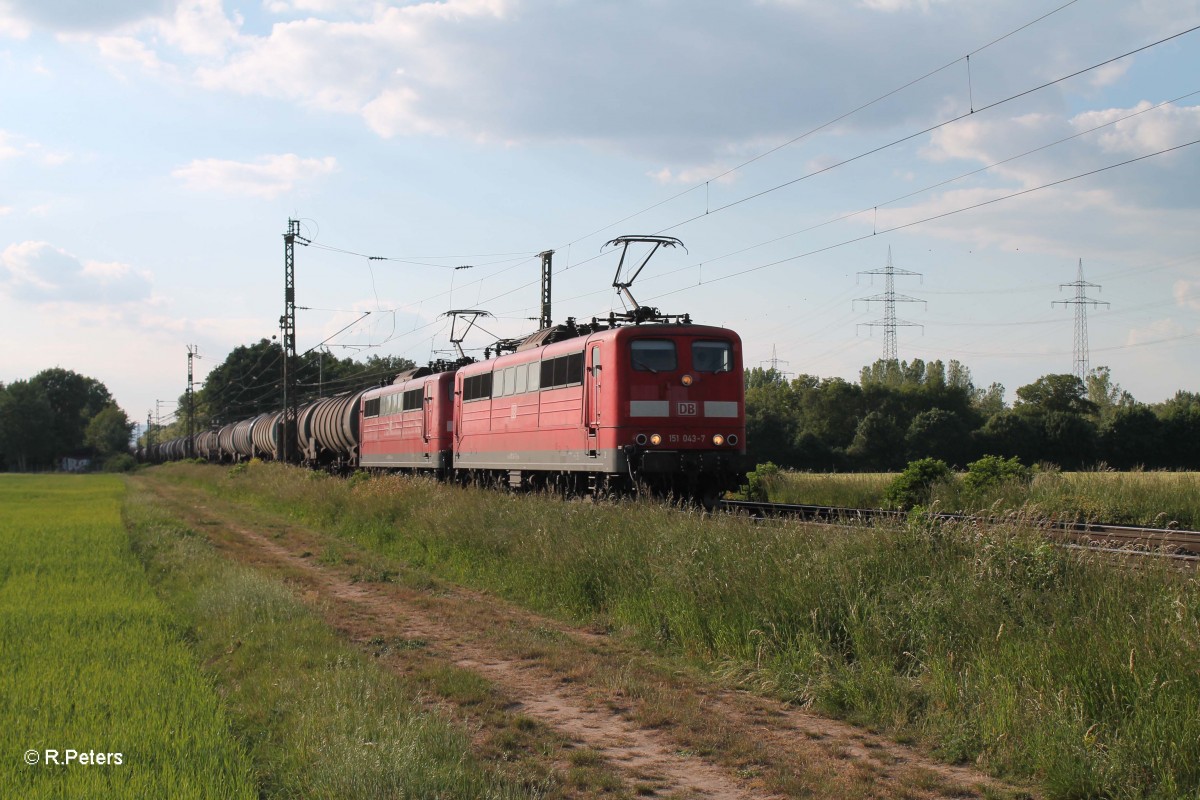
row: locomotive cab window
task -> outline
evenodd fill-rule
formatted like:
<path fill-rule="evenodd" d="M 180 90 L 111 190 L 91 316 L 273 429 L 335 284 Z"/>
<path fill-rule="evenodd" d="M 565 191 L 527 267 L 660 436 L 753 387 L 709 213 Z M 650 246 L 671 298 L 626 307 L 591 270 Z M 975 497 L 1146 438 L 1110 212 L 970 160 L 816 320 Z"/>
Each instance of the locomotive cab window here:
<path fill-rule="evenodd" d="M 380 415 L 380 398 L 373 398 L 375 399 L 366 400 L 363 405 L 363 411 L 364 417 L 376 417 Z"/>
<path fill-rule="evenodd" d="M 675 370 L 677 366 L 676 346 L 674 341 L 654 339 L 641 339 L 630 342 L 632 365 L 635 370 L 655 373 Z"/>
<path fill-rule="evenodd" d="M 692 359 L 693 369 L 699 372 L 727 372 L 733 369 L 732 347 L 728 342 L 718 341 L 697 341 L 692 343 Z"/>

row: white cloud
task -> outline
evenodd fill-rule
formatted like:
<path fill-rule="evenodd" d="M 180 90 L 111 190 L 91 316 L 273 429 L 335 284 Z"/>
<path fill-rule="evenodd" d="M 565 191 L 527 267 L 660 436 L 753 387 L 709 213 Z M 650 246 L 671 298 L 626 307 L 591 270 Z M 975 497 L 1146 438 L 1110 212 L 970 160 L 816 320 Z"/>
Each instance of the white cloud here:
<path fill-rule="evenodd" d="M 1200 106 L 1167 106 L 1155 111 L 1117 122 L 1098 134 L 1099 147 L 1106 153 L 1137 156 L 1171 147 L 1200 137 Z M 1116 108 L 1084 112 L 1071 119 L 1070 124 L 1077 130 L 1087 129 L 1125 117 L 1132 111 L 1149 109 L 1153 104 L 1143 100 L 1133 109 L 1122 109 Z"/>
<path fill-rule="evenodd" d="M 173 20 L 162 28 L 165 39 L 186 54 L 208 56 L 219 56 L 224 54 L 229 46 L 236 38 L 243 23 L 243 18 L 235 12 L 231 18 L 225 15 L 221 0 L 191 0 L 179 4 Z"/>
<path fill-rule="evenodd" d="M 10 214 L 14 209 L 10 206 L 0 206 L 0 216 L 4 216 Z"/>
<path fill-rule="evenodd" d="M 672 170 L 669 166 L 645 173 L 660 184 L 672 184 L 693 185 L 712 180 L 716 183 L 726 185 L 734 183 L 738 180 L 738 173 L 729 171 L 733 165 L 714 162 L 704 165 L 699 165 Z M 712 176 L 720 176 L 714 180 Z"/>
<path fill-rule="evenodd" d="M 39 143 L 28 139 L 24 137 L 0 130 L 0 160 L 28 157 L 46 166 L 55 167 L 64 163 L 71 158 L 70 154 L 62 152 L 50 151 Z"/>
<path fill-rule="evenodd" d="M 1153 321 L 1143 326 L 1134 327 L 1129 330 L 1125 342 L 1125 346 L 1133 346 L 1156 343 L 1166 340 L 1174 340 L 1189 333 L 1188 329 L 1172 318 L 1168 317 Z"/>
<path fill-rule="evenodd" d="M 12 141 L 12 135 L 4 131 L 0 130 L 0 160 L 18 157 L 23 153 L 23 149 L 15 145 Z"/>
<path fill-rule="evenodd" d="M 32 31 L 32 26 L 26 21 L 9 14 L 4 7 L 0 6 L 0 36 L 21 40 L 28 38 Z"/>
<path fill-rule="evenodd" d="M 1193 310 L 1200 311 L 1200 281 L 1179 280 L 1173 286 L 1173 295 L 1176 302 L 1179 306 Z"/>
<path fill-rule="evenodd" d="M 326 14 L 346 13 L 361 16 L 369 16 L 376 4 L 373 0 L 266 0 L 265 6 L 271 13 L 279 15 L 303 13 Z"/>
<path fill-rule="evenodd" d="M 95 44 L 101 55 L 109 61 L 139 65 L 148 72 L 160 72 L 166 67 L 155 52 L 137 38 L 126 36 L 102 36 L 95 39 Z"/>
<path fill-rule="evenodd" d="M 1125 59 L 1099 68 L 1092 73 L 1089 81 L 1091 86 L 1097 90 L 1114 84 L 1127 73 L 1133 62 L 1129 59 Z"/>
<path fill-rule="evenodd" d="M 217 191 L 234 194 L 244 194 L 269 199 L 293 190 L 298 183 L 334 172 L 337 168 L 336 158 L 304 159 L 294 154 L 264 156 L 254 163 L 215 159 L 196 160 L 173 171 L 172 176 L 181 179 L 189 189 L 204 191 Z"/>
<path fill-rule="evenodd" d="M 109 304 L 116 305 L 143 302 L 149 298 L 151 281 L 149 273 L 138 271 L 129 265 L 116 262 L 83 261 L 68 252 L 43 241 L 27 241 L 10 246 L 0 253 L 0 290 L 16 298 L 40 304 L 53 303 L 85 303 L 93 306 Z"/>

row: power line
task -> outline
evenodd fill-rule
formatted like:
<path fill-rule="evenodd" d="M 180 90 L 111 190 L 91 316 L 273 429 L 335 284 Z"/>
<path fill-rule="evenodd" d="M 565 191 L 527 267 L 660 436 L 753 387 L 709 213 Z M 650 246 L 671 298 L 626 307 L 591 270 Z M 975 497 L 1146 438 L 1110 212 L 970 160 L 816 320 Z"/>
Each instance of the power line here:
<path fill-rule="evenodd" d="M 899 138 L 846 159 L 821 168 L 710 210 L 661 229 L 656 233 L 663 233 L 777 191 L 813 177 L 833 170 L 970 117 L 1057 84 L 1097 69 L 1200 29 L 1200 25 L 1188 29 L 1077 71 L 1015 94 L 964 114 L 953 117 L 914 133 Z"/>
<path fill-rule="evenodd" d="M 923 218 L 849 239 L 792 256 L 712 278 L 700 284 L 685 287 L 658 295 L 651 299 L 657 299 L 693 289 L 700 285 L 705 285 L 744 275 L 832 250 L 881 235 L 918 226 L 927 223 L 1067 183 L 1189 147 L 1200 143 L 1200 138 L 1179 145 L 1040 185 Z"/>
<path fill-rule="evenodd" d="M 976 54 L 1074 4 L 1078 0 L 1070 0 L 1051 11 L 1023 25 L 952 61 L 856 107 L 781 144 L 760 153 L 736 166 L 663 200 L 649 206 L 641 210 L 575 239 L 568 244 L 574 244 L 637 217 L 710 184 L 713 180 L 718 180 L 833 125 L 947 69 L 972 55 Z"/>

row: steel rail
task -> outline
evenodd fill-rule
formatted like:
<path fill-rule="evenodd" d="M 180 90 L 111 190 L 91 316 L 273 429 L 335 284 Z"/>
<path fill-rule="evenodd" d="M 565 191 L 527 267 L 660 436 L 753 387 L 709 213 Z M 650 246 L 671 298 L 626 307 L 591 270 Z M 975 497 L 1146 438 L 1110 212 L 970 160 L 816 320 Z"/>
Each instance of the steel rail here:
<path fill-rule="evenodd" d="M 1084 544 L 1095 549 L 1112 549 L 1112 544 L 1121 543 L 1121 552 L 1163 554 L 1191 559 L 1200 556 L 1200 531 L 1122 525 L 1050 518 L 1022 520 L 1011 517 L 982 517 L 963 514 L 935 513 L 932 518 L 943 521 L 995 524 L 1016 522 L 1028 527 L 1046 530 L 1053 538 Z M 788 517 L 824 523 L 870 523 L 876 520 L 896 520 L 906 518 L 906 512 L 868 508 L 858 508 L 732 500 L 722 500 L 718 506 L 726 512 L 747 514 L 758 517 Z"/>

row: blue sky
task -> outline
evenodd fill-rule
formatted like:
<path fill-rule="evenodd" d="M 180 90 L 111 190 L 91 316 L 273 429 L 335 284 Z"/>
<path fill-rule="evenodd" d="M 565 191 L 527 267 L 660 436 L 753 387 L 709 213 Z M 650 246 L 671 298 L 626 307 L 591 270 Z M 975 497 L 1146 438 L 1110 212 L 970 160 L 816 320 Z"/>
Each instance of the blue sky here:
<path fill-rule="evenodd" d="M 1072 371 L 1073 314 L 1052 300 L 1068 299 L 1078 260 L 1108 306 L 1089 310 L 1091 361 L 1146 403 L 1200 387 L 1200 144 L 1045 188 L 1038 187 L 1200 140 L 1200 30 L 1012 100 L 1016 95 L 1200 24 L 1200 2 L 869 0 L 613 3 L 501 0 L 395 3 L 352 0 L 107 0 L 0 0 L 0 381 L 12 381 L 57 364 L 101 379 L 134 419 L 185 388 L 187 344 L 199 345 L 201 376 L 236 346 L 276 334 L 282 306 L 282 234 L 294 216 L 318 246 L 297 250 L 298 305 L 299 347 L 312 348 L 368 310 L 368 316 L 328 342 L 336 355 L 400 354 L 422 362 L 448 348 L 445 309 L 477 306 L 495 314 L 484 326 L 499 337 L 530 331 L 538 306 L 538 251 L 555 248 L 555 317 L 591 317 L 621 306 L 611 285 L 616 259 L 602 245 L 617 235 L 666 232 L 688 247 L 656 256 L 633 289 L 642 302 L 739 330 L 749 366 L 778 355 L 790 372 L 852 378 L 882 353 L 883 333 L 861 325 L 882 317 L 882 308 L 854 300 L 883 290 L 859 272 L 894 264 L 924 277 L 897 279 L 897 291 L 927 302 L 901 305 L 900 357 L 964 361 L 980 385 L 1002 382 L 1009 392 L 1047 373 Z M 930 76 L 853 114 L 846 114 L 930 72 Z"/>

